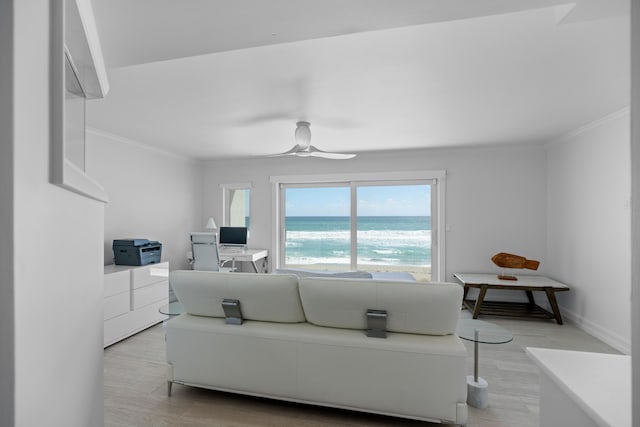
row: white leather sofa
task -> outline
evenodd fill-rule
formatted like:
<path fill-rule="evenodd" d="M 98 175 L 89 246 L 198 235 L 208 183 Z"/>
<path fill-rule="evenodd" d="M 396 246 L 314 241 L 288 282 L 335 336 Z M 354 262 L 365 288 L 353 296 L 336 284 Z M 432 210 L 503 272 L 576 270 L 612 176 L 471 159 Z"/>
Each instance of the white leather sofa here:
<path fill-rule="evenodd" d="M 173 383 L 279 399 L 430 421 L 436 421 L 464 425 L 467 419 L 466 349 L 455 332 L 462 299 L 462 287 L 451 283 L 419 283 L 337 278 L 297 277 L 293 275 L 209 272 L 205 271 L 172 271 L 169 279 L 186 312 L 165 322 L 169 395 Z M 387 310 L 387 338 L 367 337 L 367 309 Z M 222 299 L 239 300 L 244 322 L 240 325 L 226 324 Z"/>

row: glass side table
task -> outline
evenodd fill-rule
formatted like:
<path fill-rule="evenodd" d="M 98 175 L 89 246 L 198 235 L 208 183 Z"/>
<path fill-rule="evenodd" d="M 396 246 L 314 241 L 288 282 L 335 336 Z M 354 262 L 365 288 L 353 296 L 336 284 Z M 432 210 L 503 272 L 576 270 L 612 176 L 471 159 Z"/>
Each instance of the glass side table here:
<path fill-rule="evenodd" d="M 174 301 L 159 308 L 158 311 L 162 314 L 173 316 L 182 314 L 184 311 L 182 304 L 178 301 Z"/>
<path fill-rule="evenodd" d="M 473 376 L 467 376 L 468 393 L 467 402 L 470 405 L 477 408 L 486 408 L 488 405 L 488 384 L 486 380 L 478 376 L 478 353 L 479 343 L 492 344 L 500 344 L 507 343 L 513 340 L 513 336 L 511 332 L 506 329 L 494 324 L 485 321 L 474 319 L 459 319 L 457 327 L 457 335 L 463 339 L 474 342 L 474 372 Z"/>

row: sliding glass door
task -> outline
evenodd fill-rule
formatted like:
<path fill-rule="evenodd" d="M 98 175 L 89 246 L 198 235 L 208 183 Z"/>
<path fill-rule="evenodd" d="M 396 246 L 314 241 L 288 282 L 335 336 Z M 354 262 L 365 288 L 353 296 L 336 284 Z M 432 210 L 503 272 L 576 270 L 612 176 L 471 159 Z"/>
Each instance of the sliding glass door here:
<path fill-rule="evenodd" d="M 411 273 L 419 280 L 431 281 L 432 241 L 431 227 L 432 211 L 432 181 L 406 182 L 355 182 L 322 184 L 306 183 L 284 184 L 279 188 L 282 205 L 280 223 L 284 225 L 280 243 L 280 267 L 287 268 L 320 269 L 334 271 L 361 270 L 373 272 L 391 272 L 406 271 Z"/>
<path fill-rule="evenodd" d="M 356 186 L 357 196 L 357 211 L 356 222 L 357 270 L 385 272 L 409 271 L 418 279 L 431 280 L 431 185 L 425 184 L 401 185 L 360 185 Z"/>
<path fill-rule="evenodd" d="M 283 196 L 285 201 L 284 268 L 306 268 L 336 270 L 349 270 L 351 265 L 350 224 L 350 188 L 346 186 L 333 186 L 329 187 L 309 186 L 300 187 L 291 185 L 283 189 Z"/>

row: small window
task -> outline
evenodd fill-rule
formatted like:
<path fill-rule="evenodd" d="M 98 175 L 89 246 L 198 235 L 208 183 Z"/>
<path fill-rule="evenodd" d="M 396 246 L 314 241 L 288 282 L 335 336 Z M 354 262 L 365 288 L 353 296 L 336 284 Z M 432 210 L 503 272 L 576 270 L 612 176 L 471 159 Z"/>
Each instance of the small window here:
<path fill-rule="evenodd" d="M 233 227 L 245 227 L 250 228 L 250 200 L 251 184 L 222 184 L 223 194 L 223 225 Z"/>

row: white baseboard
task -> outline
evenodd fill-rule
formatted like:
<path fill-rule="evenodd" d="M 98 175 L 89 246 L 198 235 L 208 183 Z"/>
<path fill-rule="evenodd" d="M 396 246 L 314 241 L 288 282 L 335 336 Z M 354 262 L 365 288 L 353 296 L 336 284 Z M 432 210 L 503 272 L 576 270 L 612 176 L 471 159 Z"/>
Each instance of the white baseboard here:
<path fill-rule="evenodd" d="M 630 340 L 621 336 L 617 333 L 592 322 L 589 320 L 561 306 L 559 307 L 563 318 L 585 332 L 604 342 L 622 353 L 627 355 L 631 354 L 631 345 Z"/>

